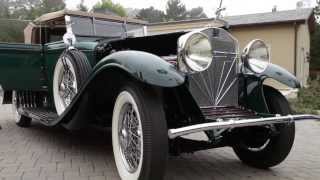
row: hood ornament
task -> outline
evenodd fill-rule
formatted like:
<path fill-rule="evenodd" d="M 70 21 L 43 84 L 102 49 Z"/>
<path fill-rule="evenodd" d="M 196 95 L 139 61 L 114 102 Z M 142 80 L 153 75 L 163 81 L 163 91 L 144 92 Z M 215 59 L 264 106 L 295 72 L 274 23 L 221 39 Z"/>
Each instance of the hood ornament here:
<path fill-rule="evenodd" d="M 220 2 L 219 6 L 216 11 L 215 13 L 217 21 L 219 19 L 221 19 L 222 15 L 221 13 L 227 9 L 224 7 L 222 7 L 223 3 L 223 0 L 220 0 Z"/>
<path fill-rule="evenodd" d="M 226 8 L 221 6 L 223 5 L 223 0 L 220 0 L 219 7 L 216 9 L 215 14 L 216 15 L 214 19 L 213 18 L 213 22 L 205 26 L 208 28 L 215 27 L 221 27 L 225 29 L 229 29 L 229 25 L 226 21 L 222 20 L 222 12 L 226 10 Z"/>

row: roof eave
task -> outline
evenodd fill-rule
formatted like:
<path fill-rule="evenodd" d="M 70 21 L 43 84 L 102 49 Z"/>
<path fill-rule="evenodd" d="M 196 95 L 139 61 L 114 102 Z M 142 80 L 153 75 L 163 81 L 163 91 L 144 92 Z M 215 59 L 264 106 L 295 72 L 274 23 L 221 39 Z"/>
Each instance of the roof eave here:
<path fill-rule="evenodd" d="M 230 24 L 230 27 L 241 27 L 256 26 L 272 25 L 283 24 L 292 24 L 297 23 L 302 24 L 300 23 L 304 23 L 308 20 L 302 19 L 298 20 L 295 20 L 281 21 L 264 22 L 258 23 L 252 23 L 236 24 Z"/>

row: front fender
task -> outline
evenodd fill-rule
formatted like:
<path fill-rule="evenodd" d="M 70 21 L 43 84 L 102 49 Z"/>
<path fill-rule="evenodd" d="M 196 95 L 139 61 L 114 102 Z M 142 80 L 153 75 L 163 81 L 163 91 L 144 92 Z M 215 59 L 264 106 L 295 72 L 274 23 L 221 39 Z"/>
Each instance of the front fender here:
<path fill-rule="evenodd" d="M 106 57 L 99 62 L 94 68 L 94 73 L 98 74 L 99 72 L 111 67 L 116 67 L 121 69 L 125 71 L 133 77 L 138 80 L 147 84 L 152 85 L 163 87 L 176 87 L 183 84 L 185 81 L 185 76 L 181 73 L 171 64 L 165 61 L 159 57 L 149 53 L 138 51 L 121 51 L 112 54 Z"/>
<path fill-rule="evenodd" d="M 301 87 L 300 83 L 297 78 L 285 69 L 279 66 L 274 64 L 270 64 L 265 71 L 261 74 L 260 75 L 262 79 L 262 81 L 268 78 L 271 78 L 284 84 L 292 88 L 299 88 Z"/>
<path fill-rule="evenodd" d="M 93 88 L 96 84 L 97 77 L 101 74 L 107 72 L 111 73 L 109 77 L 108 82 L 112 84 L 112 80 L 118 79 L 111 74 L 116 75 L 113 71 L 117 71 L 120 73 L 124 72 L 137 80 L 146 84 L 167 88 L 179 87 L 185 83 L 185 76 L 178 71 L 174 66 L 157 56 L 148 53 L 137 51 L 120 51 L 112 54 L 102 59 L 93 69 L 91 74 L 77 94 L 70 105 L 60 117 L 48 124 L 48 126 L 54 126 L 61 123 L 68 129 L 77 129 L 88 123 L 89 118 L 85 114 L 88 110 L 90 105 L 89 96 L 92 92 Z"/>
<path fill-rule="evenodd" d="M 260 74 L 243 74 L 240 77 L 240 84 L 239 101 L 241 105 L 260 113 L 270 113 L 265 99 L 263 85 L 264 80 L 270 78 L 282 83 L 292 88 L 300 88 L 300 83 L 297 78 L 285 69 L 279 66 L 274 64 L 270 64 L 264 72 Z"/>

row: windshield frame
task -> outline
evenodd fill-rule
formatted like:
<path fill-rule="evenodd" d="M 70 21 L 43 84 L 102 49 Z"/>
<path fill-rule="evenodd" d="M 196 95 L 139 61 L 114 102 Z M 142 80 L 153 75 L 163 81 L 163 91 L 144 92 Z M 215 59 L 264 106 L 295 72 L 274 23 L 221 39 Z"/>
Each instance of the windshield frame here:
<path fill-rule="evenodd" d="M 99 18 L 92 17 L 74 16 L 70 15 L 72 16 L 69 16 L 71 20 L 71 23 L 72 31 L 76 37 L 90 38 L 90 37 L 99 39 L 110 38 L 127 38 L 128 36 L 133 37 L 145 36 L 146 34 L 146 29 L 145 31 L 146 26 L 143 24 L 141 24 L 129 22 L 124 21 L 124 22 L 108 20 Z"/>

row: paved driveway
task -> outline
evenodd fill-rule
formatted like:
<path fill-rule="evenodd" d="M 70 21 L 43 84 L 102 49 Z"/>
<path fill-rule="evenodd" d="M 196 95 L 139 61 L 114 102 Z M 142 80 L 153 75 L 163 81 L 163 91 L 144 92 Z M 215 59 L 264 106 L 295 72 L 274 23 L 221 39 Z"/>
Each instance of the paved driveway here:
<path fill-rule="evenodd" d="M 10 106 L 2 106 L 0 109 L 0 124 L 3 128 L 0 131 L 0 179 L 28 179 L 32 180 L 41 179 L 54 180 L 52 179 L 79 180 L 110 180 L 119 179 L 116 170 L 112 154 L 111 139 L 110 132 L 99 131 L 95 130 L 86 130 L 79 132 L 69 132 L 61 128 L 47 128 L 38 123 L 33 123 L 32 127 L 27 129 L 18 128 L 15 124 L 12 117 Z M 194 154 L 186 154 L 180 157 L 171 157 L 169 161 L 168 168 L 166 175 L 166 180 L 220 180 L 261 179 L 265 180 L 270 179 L 295 179 L 299 180 L 303 179 L 314 180 L 320 179 L 320 123 L 314 122 L 308 122 L 297 125 L 297 136 L 294 148 L 286 162 L 270 170 L 259 170 L 248 167 L 239 162 L 230 148 L 225 148 L 198 152 Z"/>

